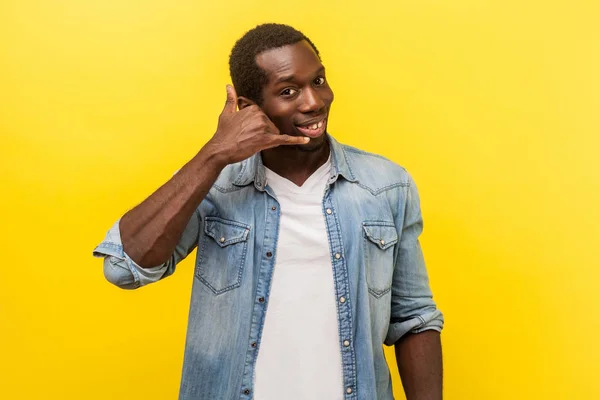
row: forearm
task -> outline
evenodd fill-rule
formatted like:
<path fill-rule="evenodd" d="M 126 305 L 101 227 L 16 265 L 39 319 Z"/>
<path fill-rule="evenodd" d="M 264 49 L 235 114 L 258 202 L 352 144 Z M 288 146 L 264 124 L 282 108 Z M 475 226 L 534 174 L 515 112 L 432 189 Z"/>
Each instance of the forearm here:
<path fill-rule="evenodd" d="M 443 375 L 441 341 L 439 332 L 432 330 L 428 330 L 417 334 L 408 334 L 401 338 L 395 345 L 395 351 L 397 363 L 407 400 L 438 400 L 442 399 L 442 385 Z"/>
<path fill-rule="evenodd" d="M 157 266 L 167 261 L 172 254 L 188 222 L 198 206 L 206 196 L 225 164 L 211 146 L 205 146 L 196 156 L 183 167 L 167 182 L 140 204 L 128 212 L 121 218 L 119 227 L 124 251 L 140 266 L 146 268 Z"/>

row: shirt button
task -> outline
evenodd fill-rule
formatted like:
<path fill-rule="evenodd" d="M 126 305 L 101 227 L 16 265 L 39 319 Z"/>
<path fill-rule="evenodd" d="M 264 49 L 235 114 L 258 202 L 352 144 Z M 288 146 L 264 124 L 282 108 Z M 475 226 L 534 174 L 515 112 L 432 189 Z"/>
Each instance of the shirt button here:
<path fill-rule="evenodd" d="M 265 298 L 263 297 L 261 297 L 257 300 L 261 303 L 264 303 L 265 302 Z"/>
<path fill-rule="evenodd" d="M 344 346 L 347 347 L 351 344 L 350 343 L 348 340 L 345 340 L 343 343 Z"/>
<path fill-rule="evenodd" d="M 223 237 L 221 237 L 220 240 L 221 243 L 225 242 L 225 238 Z"/>
<path fill-rule="evenodd" d="M 254 341 L 251 345 L 251 347 L 256 348 L 257 347 L 257 343 L 255 342 Z"/>
<path fill-rule="evenodd" d="M 346 390 L 347 395 L 348 394 L 351 394 L 352 392 L 352 388 L 350 387 L 349 386 Z"/>
<path fill-rule="evenodd" d="M 326 212 L 329 216 L 330 215 L 332 214 L 332 210 L 328 208 L 327 210 L 326 208 Z"/>
<path fill-rule="evenodd" d="M 336 253 L 335 255 L 335 259 L 340 259 L 341 258 L 341 254 L 340 253 Z"/>
<path fill-rule="evenodd" d="M 274 206 L 272 206 L 271 209 L 273 211 L 275 211 L 277 208 Z"/>
<path fill-rule="evenodd" d="M 341 303 L 345 303 L 346 299 L 346 298 L 342 296 L 342 298 L 341 296 L 339 300 Z"/>
<path fill-rule="evenodd" d="M 383 240 L 380 240 L 381 245 L 384 245 L 385 243 L 386 242 L 382 239 Z"/>
<path fill-rule="evenodd" d="M 250 394 L 250 390 L 248 389 L 246 389 L 242 392 L 246 395 L 249 395 Z"/>
<path fill-rule="evenodd" d="M 272 257 L 272 252 L 268 251 L 266 254 L 266 255 L 268 258 Z"/>

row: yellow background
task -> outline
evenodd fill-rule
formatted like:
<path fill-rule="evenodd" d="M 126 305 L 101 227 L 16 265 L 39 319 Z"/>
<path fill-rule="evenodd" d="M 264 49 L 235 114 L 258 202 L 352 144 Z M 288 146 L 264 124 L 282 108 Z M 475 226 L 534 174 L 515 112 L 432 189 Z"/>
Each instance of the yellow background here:
<path fill-rule="evenodd" d="M 445 399 L 600 399 L 600 311 L 600 165 L 600 7 L 596 1 L 440 0 L 360 2 L 334 1 L 242 1 L 4 0 L 0 2 L 1 255 L 0 282 L 0 398 L 11 399 L 175 399 L 178 392 L 192 274 L 192 257 L 185 261 L 174 276 L 160 283 L 131 293 L 105 283 L 100 262 L 90 254 L 114 220 L 166 180 L 210 138 L 225 99 L 228 53 L 235 40 L 258 22 L 287 22 L 304 31 L 320 48 L 336 96 L 329 129 L 340 141 L 388 156 L 413 173 L 421 193 L 426 228 L 422 238 L 436 299 L 447 320 L 444 336 Z M 395 397 L 404 399 L 394 367 Z"/>

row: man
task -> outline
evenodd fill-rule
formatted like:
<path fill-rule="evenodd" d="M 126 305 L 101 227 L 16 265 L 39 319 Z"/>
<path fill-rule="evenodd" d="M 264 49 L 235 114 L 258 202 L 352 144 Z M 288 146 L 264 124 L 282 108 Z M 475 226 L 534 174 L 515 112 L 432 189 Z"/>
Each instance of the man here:
<path fill-rule="evenodd" d="M 418 237 L 423 229 L 418 196 L 412 177 L 402 168 L 381 157 L 340 144 L 326 132 L 333 97 L 316 46 L 300 32 L 286 25 L 264 24 L 246 33 L 235 45 L 230 56 L 230 70 L 234 87 L 227 86 L 227 100 L 218 122 L 216 133 L 191 161 L 146 200 L 124 215 L 112 228 L 93 254 L 104 257 L 105 278 L 119 287 L 134 289 L 172 275 L 177 264 L 198 246 L 179 399 L 320 399 L 393 399 L 391 380 L 381 344 L 394 345 L 407 399 L 441 399 L 442 369 L 440 337 L 444 319 L 433 302 Z"/>

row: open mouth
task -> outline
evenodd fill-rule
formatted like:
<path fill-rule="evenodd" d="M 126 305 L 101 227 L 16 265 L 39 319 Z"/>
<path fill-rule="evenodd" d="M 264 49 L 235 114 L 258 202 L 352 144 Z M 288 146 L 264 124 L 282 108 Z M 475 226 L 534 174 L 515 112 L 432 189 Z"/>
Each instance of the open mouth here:
<path fill-rule="evenodd" d="M 296 125 L 296 129 L 304 135 L 309 137 L 314 138 L 321 136 L 325 132 L 326 122 L 326 117 L 325 117 L 319 121 L 313 122 L 309 124 L 301 125 Z"/>

